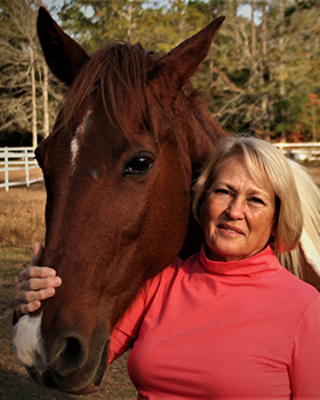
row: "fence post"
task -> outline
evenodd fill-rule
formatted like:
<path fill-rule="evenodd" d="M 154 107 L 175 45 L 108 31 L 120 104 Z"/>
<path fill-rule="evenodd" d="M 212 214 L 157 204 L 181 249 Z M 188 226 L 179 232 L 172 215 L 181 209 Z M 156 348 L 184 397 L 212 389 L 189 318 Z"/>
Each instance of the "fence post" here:
<path fill-rule="evenodd" d="M 9 189 L 9 160 L 8 147 L 5 147 L 4 155 L 5 161 L 5 189 L 8 193 Z"/>
<path fill-rule="evenodd" d="M 30 185 L 29 171 L 28 154 L 28 150 L 26 149 L 24 150 L 25 156 L 25 164 L 26 180 L 26 184 L 28 188 Z"/>

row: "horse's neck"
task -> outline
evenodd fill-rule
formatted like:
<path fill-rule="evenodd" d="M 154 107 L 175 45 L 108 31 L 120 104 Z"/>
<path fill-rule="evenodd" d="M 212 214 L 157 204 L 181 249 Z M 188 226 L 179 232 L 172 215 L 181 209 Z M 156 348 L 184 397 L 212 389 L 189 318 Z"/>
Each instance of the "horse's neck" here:
<path fill-rule="evenodd" d="M 191 136 L 189 140 L 190 157 L 192 162 L 192 179 L 191 186 L 198 177 L 211 155 L 214 151 L 219 141 L 223 138 L 229 136 L 206 112 L 198 116 L 198 121 L 200 122 L 201 130 L 194 132 Z M 203 242 L 203 236 L 202 229 L 198 223 L 194 220 L 191 209 L 190 211 L 189 224 L 186 238 L 183 246 L 180 252 L 179 256 L 184 259 L 199 251 Z"/>
<path fill-rule="evenodd" d="M 301 274 L 302 274 L 301 278 L 306 282 L 310 284 L 315 287 L 319 292 L 320 290 L 320 278 L 316 270 L 316 267 L 308 262 L 308 259 L 306 254 L 304 250 L 301 245 L 299 245 L 300 257 Z"/>
<path fill-rule="evenodd" d="M 200 251 L 200 249 L 204 239 L 202 229 L 199 224 L 195 221 L 192 215 L 192 213 L 190 210 L 190 215 L 188 229 L 184 244 L 179 254 L 179 258 L 185 259 L 194 254 Z"/>

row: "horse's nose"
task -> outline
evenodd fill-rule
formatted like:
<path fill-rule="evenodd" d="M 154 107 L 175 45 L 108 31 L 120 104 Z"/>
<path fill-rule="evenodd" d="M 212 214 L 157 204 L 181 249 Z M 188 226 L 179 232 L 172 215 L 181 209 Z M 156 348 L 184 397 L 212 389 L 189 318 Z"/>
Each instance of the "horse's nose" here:
<path fill-rule="evenodd" d="M 88 347 L 86 342 L 82 335 L 77 332 L 69 332 L 62 335 L 60 334 L 59 336 L 52 345 L 48 353 L 48 363 L 49 369 L 62 377 L 65 377 L 72 374 L 78 370 L 83 366 L 87 359 L 88 355 Z"/>

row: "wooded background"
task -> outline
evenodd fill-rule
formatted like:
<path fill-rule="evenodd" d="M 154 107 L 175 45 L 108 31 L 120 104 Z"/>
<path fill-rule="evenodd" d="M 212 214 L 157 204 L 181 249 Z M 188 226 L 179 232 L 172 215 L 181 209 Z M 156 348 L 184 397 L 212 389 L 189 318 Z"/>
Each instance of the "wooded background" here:
<path fill-rule="evenodd" d="M 36 33 L 37 12 L 40 5 L 45 5 L 59 24 L 91 54 L 110 40 L 119 39 L 133 43 L 140 42 L 147 50 L 154 50 L 163 55 L 179 43 L 202 28 L 217 16 L 225 15 L 226 19 L 205 62 L 194 80 L 194 85 L 202 90 L 209 101 L 209 106 L 213 116 L 230 133 L 245 132 L 273 141 L 320 141 L 320 0 L 314 0 L 166 0 L 66 0 L 62 1 L 36 0 L 0 0 L 0 146 L 35 145 L 49 134 L 66 90 L 49 71 L 42 56 Z M 240 12 L 245 5 L 250 6 L 251 14 L 246 18 Z"/>

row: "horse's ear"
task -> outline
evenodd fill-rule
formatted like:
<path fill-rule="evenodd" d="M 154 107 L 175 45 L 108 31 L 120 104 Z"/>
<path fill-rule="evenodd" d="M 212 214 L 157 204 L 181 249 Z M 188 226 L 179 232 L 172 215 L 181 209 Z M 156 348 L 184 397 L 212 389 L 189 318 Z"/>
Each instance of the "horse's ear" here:
<path fill-rule="evenodd" d="M 63 31 L 56 23 L 44 7 L 40 7 L 38 14 L 37 29 L 38 35 L 45 58 L 48 65 L 55 76 L 67 85 L 69 86 L 77 75 L 84 63 L 89 57 L 83 48 Z"/>
<path fill-rule="evenodd" d="M 213 38 L 225 18 L 223 16 L 216 19 L 199 32 L 183 42 L 166 55 L 159 60 L 151 72 L 149 76 L 151 79 L 163 74 L 169 78 L 171 83 L 175 83 L 177 91 L 193 76 L 201 62 L 205 59 L 208 54 Z"/>

